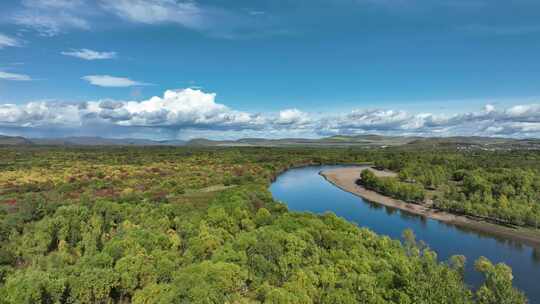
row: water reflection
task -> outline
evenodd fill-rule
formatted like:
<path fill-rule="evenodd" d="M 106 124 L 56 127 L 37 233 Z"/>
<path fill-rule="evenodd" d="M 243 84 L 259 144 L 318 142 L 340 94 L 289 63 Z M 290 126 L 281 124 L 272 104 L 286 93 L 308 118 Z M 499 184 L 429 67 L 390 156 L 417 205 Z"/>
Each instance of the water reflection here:
<path fill-rule="evenodd" d="M 398 209 L 387 206 L 385 206 L 385 210 L 388 215 L 392 215 L 396 213 L 398 210 Z"/>
<path fill-rule="evenodd" d="M 532 258 L 535 263 L 536 264 L 540 264 L 540 249 L 538 248 L 534 248 L 532 252 Z"/>
<path fill-rule="evenodd" d="M 472 228 L 458 226 L 429 219 L 425 217 L 367 201 L 336 188 L 321 177 L 318 172 L 331 167 L 306 167 L 308 168 L 293 169 L 280 176 L 272 185 L 270 189 L 275 199 L 285 202 L 292 211 L 308 211 L 318 213 L 322 213 L 330 211 L 360 226 L 369 228 L 375 232 L 399 239 L 403 230 L 409 228 L 413 229 L 418 239 L 426 242 L 428 246 L 436 251 L 441 260 L 447 260 L 451 255 L 462 254 L 467 257 L 466 274 L 466 281 L 473 286 L 477 286 L 481 280 L 481 275 L 474 271 L 474 261 L 481 256 L 485 256 L 495 263 L 504 262 L 513 268 L 515 285 L 527 294 L 531 303 L 540 303 L 540 290 L 537 286 L 537 281 L 540 277 L 540 248 L 532 248 L 522 243 L 485 232 L 477 231 Z"/>

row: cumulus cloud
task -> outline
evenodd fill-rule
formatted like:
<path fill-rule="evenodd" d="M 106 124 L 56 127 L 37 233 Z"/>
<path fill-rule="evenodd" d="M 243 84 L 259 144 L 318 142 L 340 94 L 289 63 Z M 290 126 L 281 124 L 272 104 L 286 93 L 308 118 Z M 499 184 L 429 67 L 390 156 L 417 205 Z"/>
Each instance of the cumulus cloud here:
<path fill-rule="evenodd" d="M 404 111 L 388 110 L 354 110 L 353 112 L 344 116 L 333 122 L 334 123 L 338 122 L 338 128 L 349 129 L 376 130 L 389 130 L 397 128 L 408 129 L 410 124 L 415 121 L 415 117 Z"/>
<path fill-rule="evenodd" d="M 275 121 L 276 124 L 281 125 L 306 125 L 311 122 L 311 121 L 308 114 L 301 111 L 297 109 L 287 109 L 279 112 L 279 114 L 276 120 Z"/>
<path fill-rule="evenodd" d="M 0 80 L 22 81 L 29 81 L 33 79 L 30 76 L 23 74 L 12 73 L 0 71 Z"/>
<path fill-rule="evenodd" d="M 139 101 L 125 101 L 109 99 L 89 101 L 82 103 L 65 103 L 46 101 L 33 102 L 23 105 L 5 104 L 0 106 L 0 132 L 17 129 L 20 134 L 34 134 L 39 131 L 41 136 L 81 134 L 88 135 L 131 136 L 157 138 L 187 138 L 201 136 L 210 136 L 214 138 L 235 138 L 247 136 L 278 137 L 316 137 L 339 134 L 347 135 L 360 134 L 407 135 L 430 136 L 445 136 L 464 135 L 523 137 L 540 137 L 540 104 L 525 104 L 500 109 L 488 104 L 480 111 L 450 114 L 414 113 L 398 110 L 355 110 L 348 113 L 325 115 L 305 113 L 297 109 L 287 109 L 274 113 L 253 113 L 236 110 L 216 101 L 216 94 L 194 89 L 166 90 L 163 95 Z"/>
<path fill-rule="evenodd" d="M 79 50 L 74 49 L 70 51 L 64 51 L 60 53 L 63 55 L 70 56 L 86 60 L 96 60 L 111 59 L 116 58 L 117 54 L 116 52 L 101 52 L 89 49 L 84 48 L 82 49 L 77 49 Z"/>
<path fill-rule="evenodd" d="M 129 126 L 146 126 L 175 127 L 202 127 L 227 129 L 244 128 L 255 128 L 264 124 L 258 115 L 232 110 L 222 104 L 215 103 L 215 93 L 205 93 L 199 90 L 189 89 L 182 90 L 167 90 L 162 97 L 156 96 L 141 102 L 132 101 L 124 103 L 122 107 L 115 108 L 114 112 L 126 111 L 129 115 L 130 119 L 119 122 L 120 125 Z"/>
<path fill-rule="evenodd" d="M 98 125 L 108 127 L 137 128 L 194 129 L 229 130 L 260 129 L 266 127 L 266 120 L 260 115 L 230 109 L 226 106 L 215 101 L 216 94 L 190 89 L 182 90 L 167 90 L 162 97 L 157 96 L 141 101 L 123 101 L 111 100 L 89 101 L 84 103 L 72 104 L 49 102 L 35 102 L 24 105 L 7 104 L 0 106 L 0 126 L 35 127 L 53 126 L 67 128 Z"/>
<path fill-rule="evenodd" d="M 20 41 L 17 39 L 4 34 L 0 33 L 0 49 L 7 47 L 17 47 L 21 45 Z"/>
<path fill-rule="evenodd" d="M 52 126 L 56 125 L 61 126 L 72 126 L 79 123 L 79 109 L 76 105 L 48 103 L 48 102 L 43 101 L 41 102 L 33 102 L 23 105 L 5 104 L 0 106 L 0 126 L 11 126 L 28 128 L 32 128 L 44 126 Z"/>
<path fill-rule="evenodd" d="M 88 75 L 81 78 L 87 81 L 91 84 L 96 86 L 107 87 L 124 87 L 141 86 L 150 85 L 146 83 L 133 80 L 123 77 L 118 77 L 107 75 Z"/>
<path fill-rule="evenodd" d="M 358 110 L 348 114 L 322 120 L 319 131 L 323 134 L 347 134 L 376 133 L 400 135 L 470 135 L 493 136 L 501 135 L 520 137 L 532 136 L 536 137 L 540 136 L 540 104 L 519 105 L 501 110 L 496 109 L 493 105 L 487 104 L 482 111 L 451 114 L 452 115 L 438 115 L 430 113 L 410 113 L 405 111 L 387 110 Z"/>

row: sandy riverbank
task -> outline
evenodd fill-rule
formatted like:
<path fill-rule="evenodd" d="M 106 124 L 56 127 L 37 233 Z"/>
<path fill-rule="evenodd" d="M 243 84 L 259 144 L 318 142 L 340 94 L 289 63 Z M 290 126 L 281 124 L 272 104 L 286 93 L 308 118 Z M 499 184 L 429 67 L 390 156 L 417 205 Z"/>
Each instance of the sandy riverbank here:
<path fill-rule="evenodd" d="M 407 203 L 403 201 L 391 198 L 357 185 L 356 181 L 359 177 L 361 171 L 367 169 L 372 171 L 378 176 L 395 176 L 395 173 L 375 170 L 366 166 L 354 167 L 333 169 L 320 172 L 323 177 L 331 183 L 343 190 L 361 197 L 369 201 L 390 207 L 406 211 L 406 212 L 430 218 L 462 228 L 480 233 L 489 235 L 493 237 L 522 242 L 534 247 L 540 248 L 540 232 L 524 228 L 516 229 L 486 222 L 464 216 L 456 215 L 446 212 L 440 211 L 421 205 Z"/>

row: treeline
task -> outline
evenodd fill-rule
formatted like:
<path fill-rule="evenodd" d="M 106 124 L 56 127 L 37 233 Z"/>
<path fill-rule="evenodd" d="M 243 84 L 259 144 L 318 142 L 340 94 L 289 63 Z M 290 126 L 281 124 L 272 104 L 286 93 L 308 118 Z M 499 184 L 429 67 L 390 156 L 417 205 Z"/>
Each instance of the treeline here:
<path fill-rule="evenodd" d="M 413 203 L 418 203 L 423 201 L 425 197 L 425 192 L 423 187 L 417 184 L 401 182 L 389 177 L 378 177 L 370 170 L 363 170 L 359 179 L 358 182 L 368 189 L 373 190 L 382 194 Z"/>
<path fill-rule="evenodd" d="M 484 259 L 477 261 L 476 267 L 486 279 L 477 291 L 470 290 L 463 281 L 464 257 L 456 256 L 445 262 L 438 261 L 436 253 L 415 240 L 411 232 L 406 230 L 404 243 L 381 236 L 330 214 L 321 216 L 289 212 L 285 206 L 273 200 L 267 188 L 275 174 L 291 166 L 316 163 L 363 162 L 378 155 L 361 150 L 268 149 L 106 148 L 94 149 L 26 148 L 1 150 L 0 200 L 0 304 L 39 303 L 352 303 L 517 303 L 526 303 L 526 297 L 513 287 L 511 269 L 502 264 L 494 265 Z"/>
<path fill-rule="evenodd" d="M 493 152 L 486 151 L 466 152 L 439 151 L 435 154 L 416 151 L 393 151 L 373 155 L 377 167 L 397 171 L 401 182 L 422 186 L 434 200 L 434 207 L 451 212 L 485 218 L 498 222 L 521 226 L 540 227 L 540 153 L 523 151 Z M 393 196 L 400 197 L 400 193 L 394 194 L 388 193 Z"/>
<path fill-rule="evenodd" d="M 438 208 L 467 214 L 495 219 L 502 222 L 518 225 L 525 225 L 537 228 L 540 226 L 540 178 L 533 170 L 517 169 L 501 169 L 488 170 L 480 169 L 466 172 L 456 171 L 453 175 L 452 182 L 446 187 L 443 195 L 435 201 Z"/>

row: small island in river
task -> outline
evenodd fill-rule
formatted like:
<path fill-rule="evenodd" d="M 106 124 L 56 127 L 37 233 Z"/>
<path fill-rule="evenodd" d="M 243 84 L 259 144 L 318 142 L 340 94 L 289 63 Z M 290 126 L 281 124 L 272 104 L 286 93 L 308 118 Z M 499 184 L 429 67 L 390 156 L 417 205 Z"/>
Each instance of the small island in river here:
<path fill-rule="evenodd" d="M 535 247 L 540 247 L 540 233 L 531 229 L 523 228 L 514 228 L 496 224 L 481 220 L 476 218 L 454 214 L 432 208 L 427 204 L 415 204 L 396 199 L 365 188 L 357 183 L 363 170 L 371 170 L 377 177 L 393 177 L 397 176 L 395 172 L 377 170 L 369 166 L 359 166 L 355 167 L 347 167 L 321 171 L 320 175 L 337 187 L 369 201 L 417 215 L 433 219 L 467 229 L 470 229 L 478 232 L 522 242 Z"/>

